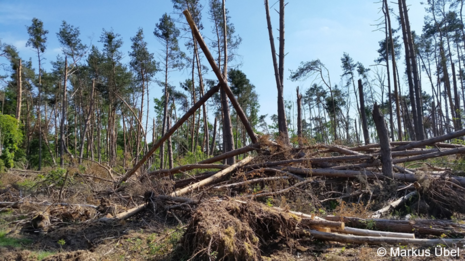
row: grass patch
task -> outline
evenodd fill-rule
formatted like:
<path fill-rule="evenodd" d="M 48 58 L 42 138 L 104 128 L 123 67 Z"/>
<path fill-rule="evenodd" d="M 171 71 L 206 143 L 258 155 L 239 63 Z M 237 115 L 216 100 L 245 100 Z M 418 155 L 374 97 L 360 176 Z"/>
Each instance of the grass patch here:
<path fill-rule="evenodd" d="M 23 238 L 11 238 L 6 236 L 6 232 L 4 231 L 0 231 L 0 247 L 10 247 L 21 248 L 26 244 L 31 244 L 32 242 L 32 240 Z"/>
<path fill-rule="evenodd" d="M 56 254 L 56 252 L 41 251 L 37 251 L 37 252 L 32 253 L 36 256 L 37 260 L 42 260 L 52 255 Z"/>

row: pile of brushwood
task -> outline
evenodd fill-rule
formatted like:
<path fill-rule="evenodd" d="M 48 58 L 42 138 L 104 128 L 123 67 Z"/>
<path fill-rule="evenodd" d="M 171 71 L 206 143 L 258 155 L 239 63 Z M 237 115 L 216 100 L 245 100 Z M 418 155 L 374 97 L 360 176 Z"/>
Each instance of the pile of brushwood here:
<path fill-rule="evenodd" d="M 465 152 L 465 146 L 441 142 L 465 134 L 462 131 L 422 141 L 390 143 L 392 173 L 386 176 L 383 165 L 384 157 L 379 144 L 351 147 L 318 144 L 291 148 L 276 143 L 263 136 L 255 144 L 214 157 L 195 164 L 177 167 L 173 169 L 155 171 L 130 179 L 128 183 L 141 181 L 145 184 L 152 184 L 153 189 L 144 193 L 145 203 L 104 220 L 126 219 L 144 210 L 171 217 L 181 223 L 188 221 L 187 229 L 181 242 L 183 249 L 193 257 L 200 259 L 216 257 L 228 260 L 261 260 L 261 253 L 280 244 L 286 244 L 289 248 L 303 251 L 307 248 L 301 242 L 315 239 L 360 244 L 413 244 L 423 246 L 465 244 L 465 225 L 456 220 L 465 212 L 465 179 L 451 169 L 433 166 L 428 159 L 441 157 L 450 162 L 460 160 L 460 154 Z M 251 154 L 231 166 L 213 163 L 238 154 Z M 206 172 L 193 176 L 188 173 L 199 169 L 221 169 L 217 172 Z M 324 209 L 333 209 L 333 215 L 326 215 Z M 405 162 L 418 168 L 407 168 Z M 174 176 L 181 177 L 173 181 L 169 177 Z"/>

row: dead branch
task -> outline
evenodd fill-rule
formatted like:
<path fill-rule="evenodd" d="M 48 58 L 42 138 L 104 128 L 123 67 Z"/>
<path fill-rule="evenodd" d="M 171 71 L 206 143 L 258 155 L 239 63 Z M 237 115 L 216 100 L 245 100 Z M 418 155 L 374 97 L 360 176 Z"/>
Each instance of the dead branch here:
<path fill-rule="evenodd" d="M 233 183 L 225 185 L 213 187 L 213 188 L 218 190 L 221 189 L 229 188 L 239 186 L 256 183 L 258 182 L 262 182 L 276 180 L 289 179 L 289 177 L 285 176 L 281 176 L 279 177 L 271 177 L 254 179 L 241 182 Z"/>
<path fill-rule="evenodd" d="M 312 182 L 314 180 L 309 179 L 307 180 L 305 180 L 285 189 L 280 190 L 275 192 L 269 192 L 246 196 L 245 198 L 257 198 L 264 197 L 273 196 L 281 194 L 286 193 L 302 185 Z"/>
<path fill-rule="evenodd" d="M 0 202 L 0 207 L 11 207 L 16 208 L 20 206 L 18 205 L 27 204 L 35 205 L 46 206 L 56 205 L 65 206 L 73 206 L 86 207 L 97 208 L 97 206 L 88 204 L 76 204 L 64 203 L 60 203 L 40 202 L 36 202 L 22 201 L 18 201 L 16 202 Z"/>
<path fill-rule="evenodd" d="M 102 178 L 97 176 L 91 175 L 82 174 L 78 173 L 75 173 L 75 175 L 79 175 L 80 176 L 89 178 L 93 178 L 108 182 L 114 182 L 114 181 L 107 179 Z"/>
<path fill-rule="evenodd" d="M 376 211 L 372 214 L 372 218 L 379 218 L 384 214 L 388 212 L 392 209 L 394 209 L 404 202 L 406 201 L 415 195 L 417 195 L 417 191 L 414 191 L 410 193 L 388 204 L 388 206 L 384 207 L 383 208 Z"/>

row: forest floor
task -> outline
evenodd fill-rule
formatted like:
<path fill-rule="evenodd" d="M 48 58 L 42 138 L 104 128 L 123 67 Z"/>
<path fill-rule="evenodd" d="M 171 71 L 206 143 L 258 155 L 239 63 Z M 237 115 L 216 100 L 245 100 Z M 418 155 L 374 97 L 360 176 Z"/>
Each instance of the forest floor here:
<path fill-rule="evenodd" d="M 189 260 L 197 255 L 202 260 L 217 260 L 219 250 L 231 249 L 239 260 L 395 260 L 403 258 L 417 260 L 465 260 L 465 249 L 456 257 L 435 256 L 435 247 L 422 247 L 432 254 L 427 257 L 417 256 L 391 257 L 389 252 L 392 247 L 396 251 L 416 249 L 412 244 L 383 244 L 373 245 L 324 241 L 295 229 L 300 219 L 287 212 L 292 210 L 324 217 L 329 215 L 360 218 L 369 218 L 374 211 L 383 207 L 385 203 L 407 193 L 383 194 L 383 190 L 390 191 L 386 186 L 405 186 L 408 182 L 389 184 L 381 181 L 353 180 L 337 177 L 316 177 L 306 186 L 275 196 L 252 199 L 247 199 L 246 195 L 260 195 L 264 190 L 278 191 L 295 183 L 282 180 L 241 187 L 235 191 L 216 190 L 211 187 L 198 190 L 185 196 L 200 203 L 193 205 L 150 201 L 153 195 L 147 195 L 147 191 L 157 196 L 167 195 L 178 188 L 177 184 L 183 174 L 176 175 L 177 180 L 173 181 L 168 178 L 158 178 L 141 181 L 141 177 L 133 177 L 116 190 L 108 169 L 92 162 L 87 162 L 65 169 L 46 169 L 42 171 L 12 170 L 0 174 L 0 260 Z M 398 207 L 385 217 L 395 220 L 408 219 L 413 220 L 442 218 L 441 213 L 437 217 L 415 211 L 415 202 L 408 202 Z M 455 165 L 461 167 L 462 158 L 453 155 L 422 162 L 440 167 Z M 107 221 L 120 213 L 146 203 L 148 207 L 128 218 Z M 366 195 L 343 198 L 339 195 L 361 191 L 364 181 L 375 196 Z M 449 215 L 449 221 L 463 226 L 462 210 Z M 456 238 L 458 234 L 444 235 L 419 235 L 415 238 Z M 244 171 L 238 169 L 230 180 L 243 180 Z M 378 256 L 378 250 L 381 246 L 388 250 L 388 255 L 384 257 Z M 295 159 L 300 152 L 280 157 Z M 227 241 L 231 233 L 242 239 Z M 206 170 L 198 169 L 189 173 L 192 175 L 200 174 Z M 200 242 L 205 235 L 209 236 L 210 242 Z M 193 251 L 199 247 L 193 244 L 205 245 L 201 251 Z M 264 224 L 258 223 L 255 219 L 267 220 Z M 278 159 L 267 157 L 266 161 L 275 161 Z M 255 163 L 264 161 L 257 156 Z M 256 247 L 255 240 L 260 242 L 260 248 Z M 350 187 L 354 191 L 343 191 Z M 456 176 L 463 172 L 455 171 Z M 202 229 L 207 229 L 201 236 Z"/>

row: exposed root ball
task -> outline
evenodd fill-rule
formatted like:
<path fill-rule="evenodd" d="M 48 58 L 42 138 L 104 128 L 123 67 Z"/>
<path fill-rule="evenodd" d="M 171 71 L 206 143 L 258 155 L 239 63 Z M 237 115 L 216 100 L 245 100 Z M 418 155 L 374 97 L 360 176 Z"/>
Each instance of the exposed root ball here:
<path fill-rule="evenodd" d="M 196 254 L 196 258 L 208 260 L 209 256 L 215 256 L 219 259 L 226 260 L 262 260 L 260 249 L 288 238 L 294 232 L 299 221 L 298 217 L 287 213 L 279 212 L 273 209 L 251 201 L 244 204 L 233 200 L 225 200 L 213 199 L 203 203 L 197 208 L 185 233 L 182 240 L 183 247 L 191 256 Z"/>
<path fill-rule="evenodd" d="M 430 205 L 430 214 L 436 217 L 443 218 L 449 218 L 454 212 L 465 213 L 465 189 L 456 183 L 443 177 L 436 179 L 432 180 L 430 179 L 427 187 L 424 183 L 420 185 L 416 183 L 417 190 L 419 189 L 422 195 Z"/>

